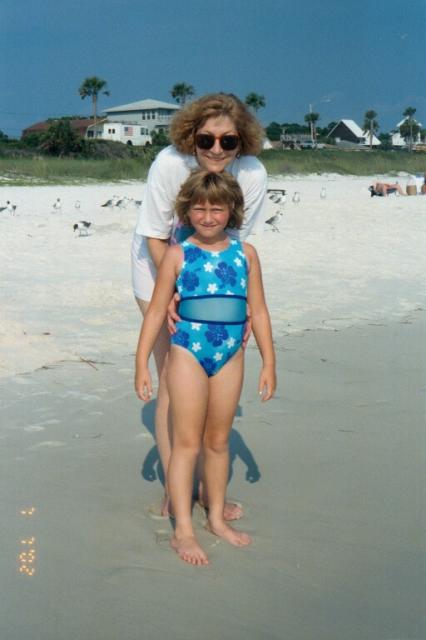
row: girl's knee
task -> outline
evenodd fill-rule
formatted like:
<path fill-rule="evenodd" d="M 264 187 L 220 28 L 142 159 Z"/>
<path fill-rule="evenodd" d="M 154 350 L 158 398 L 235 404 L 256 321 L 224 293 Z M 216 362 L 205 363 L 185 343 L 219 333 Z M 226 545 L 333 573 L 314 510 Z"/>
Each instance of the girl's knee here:
<path fill-rule="evenodd" d="M 205 436 L 203 444 L 203 448 L 206 453 L 222 454 L 227 452 L 229 447 L 229 439 L 221 437 L 213 436 Z"/>
<path fill-rule="evenodd" d="M 195 438 L 181 438 L 174 436 L 173 441 L 173 449 L 189 457 L 198 457 L 200 453 L 202 448 L 201 441 Z"/>

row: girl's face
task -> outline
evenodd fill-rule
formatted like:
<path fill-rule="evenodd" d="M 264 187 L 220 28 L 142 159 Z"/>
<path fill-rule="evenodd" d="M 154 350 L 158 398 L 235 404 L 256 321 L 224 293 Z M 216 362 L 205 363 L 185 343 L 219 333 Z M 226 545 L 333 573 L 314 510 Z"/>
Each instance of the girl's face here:
<path fill-rule="evenodd" d="M 230 207 L 226 204 L 212 204 L 207 201 L 205 202 L 192 205 L 189 211 L 190 224 L 201 237 L 206 240 L 212 240 L 221 235 L 229 222 L 230 214 Z"/>
<path fill-rule="evenodd" d="M 210 172 L 217 173 L 221 172 L 234 160 L 238 153 L 240 148 L 239 142 L 234 149 L 227 150 L 227 147 L 232 146 L 236 142 L 232 138 L 239 135 L 232 120 L 227 116 L 220 116 L 218 117 L 210 118 L 196 131 L 195 140 L 195 150 L 197 159 L 200 166 Z M 213 146 L 209 149 L 200 148 L 197 144 L 197 134 L 208 134 L 214 137 L 214 141 Z M 221 147 L 225 145 L 225 150 Z"/>

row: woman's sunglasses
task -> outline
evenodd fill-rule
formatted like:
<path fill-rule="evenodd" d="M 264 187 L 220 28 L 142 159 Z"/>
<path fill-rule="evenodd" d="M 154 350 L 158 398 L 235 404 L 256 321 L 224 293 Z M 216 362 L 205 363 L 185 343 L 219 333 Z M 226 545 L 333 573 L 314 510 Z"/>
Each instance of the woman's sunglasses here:
<path fill-rule="evenodd" d="M 232 151 L 237 149 L 240 140 L 238 135 L 232 134 L 225 134 L 221 136 L 214 136 L 213 134 L 205 133 L 200 133 L 195 135 L 195 143 L 198 148 L 204 150 L 208 150 L 212 149 L 214 145 L 217 139 L 223 151 Z"/>

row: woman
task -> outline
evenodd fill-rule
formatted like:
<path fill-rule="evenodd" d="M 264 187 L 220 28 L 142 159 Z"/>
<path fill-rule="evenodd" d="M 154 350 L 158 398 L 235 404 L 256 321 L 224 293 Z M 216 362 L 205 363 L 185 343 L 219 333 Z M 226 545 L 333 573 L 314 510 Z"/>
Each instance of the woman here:
<path fill-rule="evenodd" d="M 265 169 L 256 156 L 262 149 L 264 134 L 262 127 L 239 99 L 231 94 L 218 93 L 204 96 L 185 106 L 174 118 L 170 129 L 171 145 L 160 152 L 150 169 L 132 247 L 132 272 L 134 293 L 141 312 L 145 314 L 152 296 L 157 269 L 170 242 L 178 238 L 183 239 L 182 230 L 177 227 L 174 204 L 180 188 L 193 169 L 199 166 L 210 172 L 219 173 L 225 170 L 236 178 L 243 192 L 245 203 L 244 221 L 240 229 L 229 230 L 229 235 L 243 241 L 263 225 L 262 212 L 267 186 L 267 177 Z M 156 440 L 163 469 L 167 473 L 171 450 L 171 438 L 168 417 L 169 401 L 166 380 L 166 369 L 169 346 L 169 334 L 165 325 L 159 335 L 153 351 L 159 380 L 155 421 Z M 238 505 L 226 503 L 224 515 L 227 520 L 238 519 L 243 513 Z M 166 492 L 162 507 L 162 515 L 169 515 L 169 504 L 166 480 Z M 202 502 L 208 507 L 208 496 L 202 495 Z"/>

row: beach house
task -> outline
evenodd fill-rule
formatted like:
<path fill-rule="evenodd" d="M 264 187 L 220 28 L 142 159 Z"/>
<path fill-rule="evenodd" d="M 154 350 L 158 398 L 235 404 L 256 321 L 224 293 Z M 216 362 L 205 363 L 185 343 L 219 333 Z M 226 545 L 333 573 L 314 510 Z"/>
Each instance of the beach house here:
<path fill-rule="evenodd" d="M 129 125 L 138 125 L 147 129 L 149 134 L 153 131 L 168 130 L 172 119 L 177 110 L 179 110 L 179 105 L 151 99 L 145 99 L 140 101 L 114 107 L 106 108 L 103 112 L 110 123 L 117 122 Z"/>
<path fill-rule="evenodd" d="M 348 119 L 342 119 L 331 129 L 327 136 L 329 138 L 333 138 L 337 146 L 349 148 L 364 147 L 368 147 L 370 144 L 370 139 L 369 132 L 363 131 L 359 125 L 354 120 Z M 373 134 L 372 142 L 372 146 L 377 147 L 381 144 L 380 140 Z"/>
<path fill-rule="evenodd" d="M 53 123 L 58 122 L 62 118 L 52 118 L 45 121 L 42 121 L 29 126 L 22 131 L 22 139 L 32 134 L 41 134 L 46 132 Z M 80 117 L 78 118 L 68 118 L 71 128 L 77 135 L 84 137 L 88 127 L 94 123 L 93 118 L 88 118 Z"/>
<path fill-rule="evenodd" d="M 87 127 L 86 133 L 86 137 L 90 139 L 94 138 L 121 142 L 125 144 L 139 146 L 152 145 L 152 139 L 148 128 L 135 122 L 125 122 L 111 121 L 106 119 L 102 119 Z"/>
<path fill-rule="evenodd" d="M 408 141 L 401 135 L 400 131 L 400 127 L 405 123 L 408 117 L 400 121 L 396 126 L 391 132 L 391 138 L 392 146 L 398 148 L 403 148 L 408 146 Z M 413 135 L 413 144 L 415 145 L 421 143 L 421 134 L 422 124 L 413 118 L 413 122 L 419 127 L 419 132 L 415 135 Z"/>

